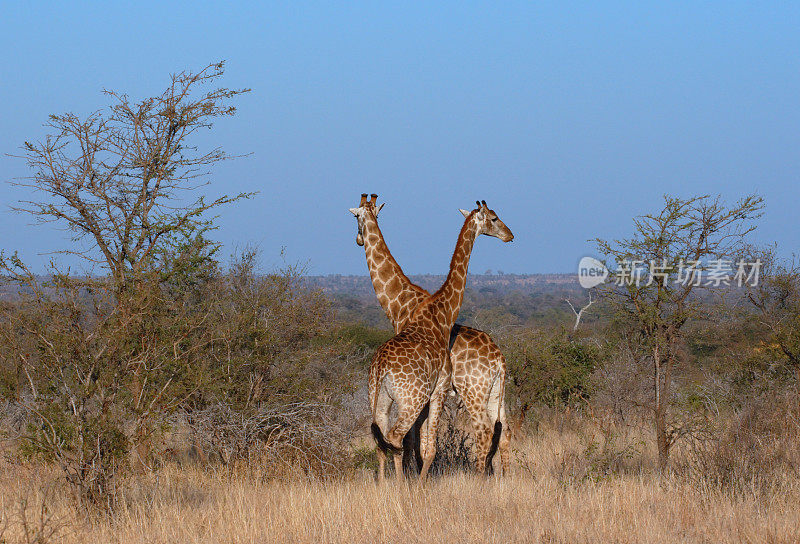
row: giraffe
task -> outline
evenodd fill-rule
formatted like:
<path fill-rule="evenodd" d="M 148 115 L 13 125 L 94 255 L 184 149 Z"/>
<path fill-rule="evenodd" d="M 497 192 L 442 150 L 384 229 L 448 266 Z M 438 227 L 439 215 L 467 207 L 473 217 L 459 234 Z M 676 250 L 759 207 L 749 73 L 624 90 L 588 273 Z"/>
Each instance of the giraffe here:
<path fill-rule="evenodd" d="M 419 476 L 424 482 L 435 454 L 435 435 L 445 393 L 450 389 L 452 368 L 449 353 L 450 334 L 462 302 L 470 256 L 477 236 L 483 234 L 496 237 L 505 242 L 513 241 L 513 234 L 483 200 L 474 211 L 461 210 L 465 217 L 451 261 L 448 275 L 443 285 L 416 308 L 402 331 L 379 347 L 369 367 L 369 397 L 373 420 L 371 431 L 376 441 L 379 459 L 379 480 L 383 481 L 386 455 L 392 454 L 397 480 L 403 480 L 402 459 L 394 454 L 402 450 L 402 440 L 426 405 L 429 405 L 427 428 L 423 441 L 423 465 Z M 398 404 L 398 418 L 389 430 L 389 414 L 394 401 Z"/>
<path fill-rule="evenodd" d="M 492 460 L 496 449 L 500 455 L 502 472 L 507 473 L 510 463 L 510 435 L 505 416 L 504 391 L 506 363 L 501 351 L 484 331 L 456 324 L 450 333 L 450 356 L 452 363 L 452 385 L 465 404 L 475 436 L 477 473 L 492 472 Z M 407 323 L 413 310 L 429 295 L 427 291 L 410 281 L 390 252 L 377 222 L 377 216 L 385 204 L 377 205 L 377 194 L 372 194 L 369 202 L 366 194 L 362 194 L 359 207 L 349 209 L 357 219 L 358 225 L 357 244 L 364 247 L 370 276 L 378 299 L 397 334 L 401 331 Z M 412 427 L 410 435 L 418 429 Z"/>

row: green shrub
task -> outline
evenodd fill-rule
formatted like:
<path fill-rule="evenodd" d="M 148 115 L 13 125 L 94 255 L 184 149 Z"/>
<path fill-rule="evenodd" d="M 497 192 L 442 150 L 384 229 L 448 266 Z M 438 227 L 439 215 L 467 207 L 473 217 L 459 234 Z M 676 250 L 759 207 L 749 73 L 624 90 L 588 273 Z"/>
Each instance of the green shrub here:
<path fill-rule="evenodd" d="M 504 346 L 512 390 L 523 409 L 538 403 L 553 407 L 584 403 L 592 396 L 592 373 L 603 358 L 603 350 L 591 341 L 571 339 L 564 329 L 554 331 L 528 330 L 513 339 Z"/>
<path fill-rule="evenodd" d="M 394 334 L 392 330 L 374 328 L 361 323 L 354 323 L 341 326 L 335 333 L 336 337 L 357 347 L 365 346 L 371 350 L 375 350 L 382 344 L 391 338 Z"/>

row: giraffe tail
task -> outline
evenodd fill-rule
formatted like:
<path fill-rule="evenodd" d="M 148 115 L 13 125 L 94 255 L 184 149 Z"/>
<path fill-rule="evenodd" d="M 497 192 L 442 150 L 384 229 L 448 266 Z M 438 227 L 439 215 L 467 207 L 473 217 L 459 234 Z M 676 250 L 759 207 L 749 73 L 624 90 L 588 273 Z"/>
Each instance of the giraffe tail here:
<path fill-rule="evenodd" d="M 386 440 L 378 424 L 373 422 L 371 426 L 371 430 L 372 434 L 376 441 L 379 449 L 384 452 L 390 451 L 395 453 L 404 451 L 403 449 L 394 446 L 387 441 Z"/>
<path fill-rule="evenodd" d="M 493 466 L 492 464 L 493 458 L 497 451 L 502 433 L 502 422 L 498 419 L 495 423 L 489 451 L 486 460 L 485 466 L 487 474 L 493 474 Z"/>

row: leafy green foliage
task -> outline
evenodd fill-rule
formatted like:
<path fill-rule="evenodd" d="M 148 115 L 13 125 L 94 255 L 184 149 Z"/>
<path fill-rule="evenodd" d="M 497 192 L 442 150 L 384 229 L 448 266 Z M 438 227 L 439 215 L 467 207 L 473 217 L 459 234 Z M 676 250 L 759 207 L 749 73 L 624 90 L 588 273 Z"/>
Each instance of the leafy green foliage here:
<path fill-rule="evenodd" d="M 394 335 L 393 331 L 386 329 L 381 329 L 368 326 L 361 323 L 343 324 L 336 332 L 336 336 L 347 342 L 351 343 L 356 346 L 363 346 L 374 351 L 382 344 L 388 340 Z"/>
<path fill-rule="evenodd" d="M 600 347 L 594 343 L 571 340 L 564 329 L 547 331 L 531 330 L 510 340 L 504 348 L 513 393 L 524 407 L 539 403 L 552 407 L 571 405 L 587 401 L 592 395 L 592 374 L 596 367 L 602 362 L 604 355 Z"/>
<path fill-rule="evenodd" d="M 653 363 L 653 409 L 660 468 L 666 469 L 670 449 L 679 433 L 668 413 L 672 398 L 673 370 L 679 358 L 684 325 L 702 315 L 702 307 L 699 298 L 690 296 L 703 287 L 701 273 L 708 268 L 711 260 L 732 259 L 744 245 L 745 237 L 756 228 L 754 221 L 762 214 L 763 199 L 753 194 L 728 207 L 718 199 L 706 195 L 687 199 L 665 195 L 662 210 L 634 218 L 634 231 L 630 238 L 614 241 L 595 239 L 598 250 L 620 276 L 620 281 L 607 283 L 598 288 L 615 311 L 616 322 L 624 327 L 648 351 Z M 647 265 L 643 272 L 634 271 L 635 263 Z"/>

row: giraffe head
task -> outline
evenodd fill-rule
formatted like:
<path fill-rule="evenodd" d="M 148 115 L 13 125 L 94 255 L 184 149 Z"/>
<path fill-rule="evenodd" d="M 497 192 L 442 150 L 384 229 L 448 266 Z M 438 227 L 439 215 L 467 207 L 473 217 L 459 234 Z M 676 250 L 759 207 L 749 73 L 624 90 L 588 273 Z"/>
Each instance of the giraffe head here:
<path fill-rule="evenodd" d="M 474 211 L 470 211 L 459 209 L 466 219 L 473 213 L 473 219 L 477 225 L 477 234 L 483 234 L 496 237 L 505 242 L 513 241 L 514 235 L 498 216 L 494 210 L 489 209 L 484 199 L 483 201 L 476 201 L 477 207 Z"/>
<path fill-rule="evenodd" d="M 373 218 L 377 219 L 378 214 L 385 204 L 385 202 L 379 206 L 376 205 L 377 198 L 377 194 L 372 194 L 369 202 L 367 199 L 368 194 L 364 193 L 361 196 L 361 200 L 359 206 L 356 208 L 350 208 L 349 211 L 356 217 L 358 228 L 356 242 L 359 246 L 363 246 L 364 244 L 363 234 L 365 222 L 368 216 L 367 214 L 372 214 Z"/>

